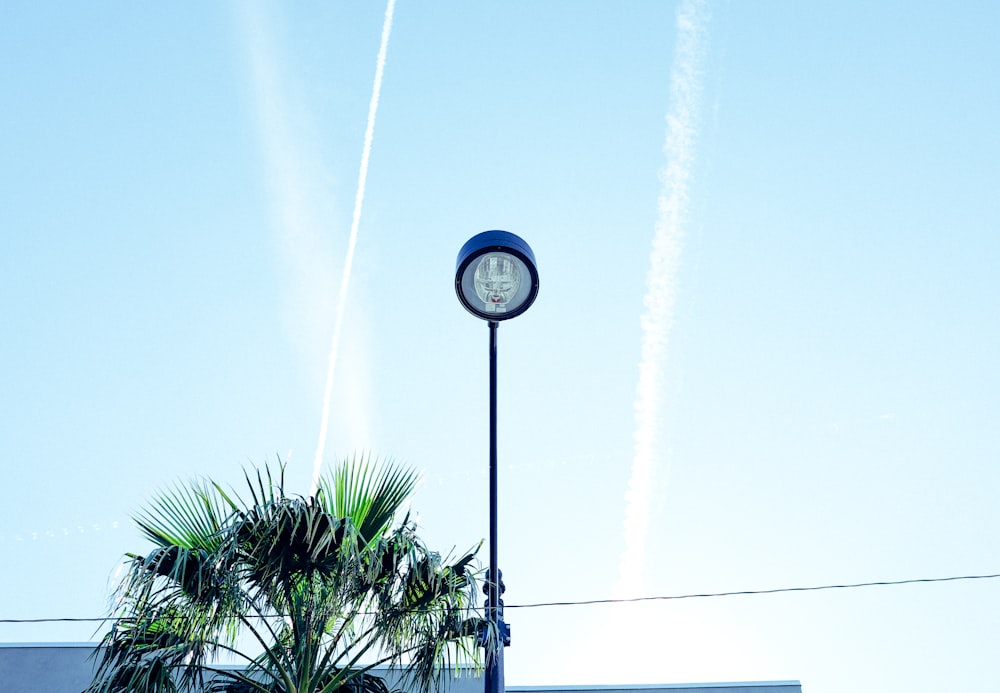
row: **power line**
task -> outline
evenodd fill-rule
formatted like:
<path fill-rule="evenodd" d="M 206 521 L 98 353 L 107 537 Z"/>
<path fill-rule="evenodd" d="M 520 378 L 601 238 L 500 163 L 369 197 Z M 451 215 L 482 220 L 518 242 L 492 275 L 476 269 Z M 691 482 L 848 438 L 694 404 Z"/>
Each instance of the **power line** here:
<path fill-rule="evenodd" d="M 894 586 L 910 584 L 991 579 L 1000 578 L 1000 574 L 955 576 L 938 578 L 923 578 L 887 581 L 777 588 L 761 590 L 747 590 L 723 592 L 613 599 L 604 599 L 507 605 L 506 608 L 527 608 L 625 603 L 678 600 L 735 596 L 741 596 L 846 589 L 880 586 Z"/>
<path fill-rule="evenodd" d="M 578 606 L 679 600 L 736 596 L 742 596 L 849 589 L 884 586 L 897 586 L 911 584 L 949 582 L 994 579 L 1000 578 L 1000 574 L 982 574 L 933 578 L 920 578 L 900 580 L 776 588 L 760 590 L 747 590 L 722 592 L 612 599 L 614 598 L 571 601 L 530 603 L 505 605 L 507 609 Z M 119 617 L 67 618 L 10 619 L 0 619 L 0 623 L 16 624 L 70 622 L 87 622 L 96 623 L 118 621 Z"/>

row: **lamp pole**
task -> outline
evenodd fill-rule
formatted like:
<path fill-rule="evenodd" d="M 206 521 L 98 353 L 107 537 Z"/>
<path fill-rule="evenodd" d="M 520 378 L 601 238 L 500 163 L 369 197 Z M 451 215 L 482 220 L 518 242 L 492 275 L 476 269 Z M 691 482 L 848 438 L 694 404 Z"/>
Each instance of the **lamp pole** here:
<path fill-rule="evenodd" d="M 497 332 L 500 321 L 520 315 L 534 302 L 538 289 L 538 275 L 533 252 L 524 240 L 506 231 L 493 230 L 480 233 L 469 240 L 459 252 L 455 277 L 456 292 L 461 302 L 470 313 L 487 321 L 489 330 L 489 468 L 490 475 L 489 500 L 490 545 L 488 578 L 484 590 L 486 597 L 486 627 L 479 632 L 479 644 L 484 647 L 486 664 L 484 683 L 485 693 L 504 693 L 504 647 L 510 645 L 510 629 L 503 619 L 503 603 L 501 597 L 505 589 L 498 565 L 497 366 Z"/>
<path fill-rule="evenodd" d="M 487 583 L 484 587 L 487 598 L 487 619 L 494 627 L 498 637 L 503 643 L 497 643 L 491 648 L 488 639 L 482 637 L 482 644 L 486 649 L 485 693 L 505 693 L 504 674 L 504 647 L 509 645 L 509 626 L 504 622 L 500 588 L 501 580 L 498 563 L 498 493 L 497 428 L 497 334 L 498 322 L 489 320 L 489 338 L 490 431 L 489 468 L 489 571 Z"/>

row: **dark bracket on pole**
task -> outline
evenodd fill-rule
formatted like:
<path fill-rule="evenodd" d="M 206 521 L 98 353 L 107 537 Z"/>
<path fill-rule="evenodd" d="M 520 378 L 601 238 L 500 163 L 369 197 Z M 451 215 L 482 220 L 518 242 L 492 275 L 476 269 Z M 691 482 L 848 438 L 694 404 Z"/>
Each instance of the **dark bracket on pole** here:
<path fill-rule="evenodd" d="M 497 635 L 505 648 L 511 645 L 510 626 L 504 620 L 504 603 L 502 598 L 498 600 L 499 604 L 496 621 Z M 481 647 L 487 648 L 492 640 L 490 637 L 490 623 L 493 621 L 487 620 L 481 623 L 477 635 L 477 645 Z M 485 607 L 487 614 L 491 613 L 490 609 L 491 605 L 489 597 L 491 591 L 489 582 L 483 586 L 483 591 L 487 596 Z M 503 581 L 502 572 L 498 570 L 500 579 L 499 584 L 499 594 L 502 595 L 505 591 L 505 585 Z"/>

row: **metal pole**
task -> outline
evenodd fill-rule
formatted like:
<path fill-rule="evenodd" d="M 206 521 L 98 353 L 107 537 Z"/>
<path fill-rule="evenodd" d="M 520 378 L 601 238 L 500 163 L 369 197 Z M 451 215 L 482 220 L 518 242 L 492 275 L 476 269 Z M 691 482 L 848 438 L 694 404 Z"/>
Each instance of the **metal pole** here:
<path fill-rule="evenodd" d="M 504 645 L 506 638 L 506 628 L 502 618 L 502 603 L 500 599 L 500 589 L 501 581 L 498 565 L 498 481 L 497 458 L 497 333 L 498 321 L 489 321 L 490 339 L 489 352 L 490 404 L 490 492 L 490 564 L 486 588 L 487 594 L 487 618 L 496 637 L 485 639 L 484 646 L 486 650 L 485 693 L 504 693 Z"/>

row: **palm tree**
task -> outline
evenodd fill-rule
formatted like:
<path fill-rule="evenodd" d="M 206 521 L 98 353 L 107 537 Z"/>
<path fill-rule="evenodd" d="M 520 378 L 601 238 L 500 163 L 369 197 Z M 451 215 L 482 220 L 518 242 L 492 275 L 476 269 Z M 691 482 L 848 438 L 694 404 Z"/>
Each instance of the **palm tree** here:
<path fill-rule="evenodd" d="M 397 523 L 396 516 L 416 485 L 413 470 L 361 460 L 346 462 L 322 479 L 315 494 L 305 497 L 286 493 L 283 464 L 274 475 L 269 467 L 246 472 L 247 491 L 244 497 L 206 479 L 175 486 L 158 497 L 134 520 L 155 547 L 148 555 L 126 554 L 125 572 L 115 595 L 114 624 L 98 648 L 96 675 L 86 693 L 214 691 L 224 693 L 389 693 L 384 681 L 370 672 L 376 665 L 394 667 L 424 692 L 438 687 L 451 664 L 479 663 L 475 637 L 484 622 L 475 610 L 478 570 L 474 565 L 475 549 L 453 560 L 430 551 L 420 540 L 408 515 Z M 224 667 L 216 663 L 224 655 L 243 665 Z"/>

